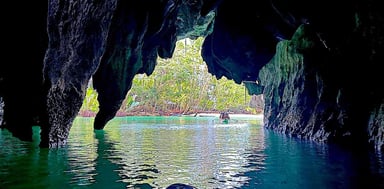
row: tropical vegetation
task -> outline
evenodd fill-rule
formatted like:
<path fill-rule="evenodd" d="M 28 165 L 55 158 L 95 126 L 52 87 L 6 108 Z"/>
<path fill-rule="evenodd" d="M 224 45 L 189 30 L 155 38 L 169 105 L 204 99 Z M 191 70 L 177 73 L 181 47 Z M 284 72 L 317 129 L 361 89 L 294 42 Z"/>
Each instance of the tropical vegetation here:
<path fill-rule="evenodd" d="M 185 39 L 178 41 L 172 58 L 168 59 L 158 59 L 157 65 L 153 73 L 149 76 L 142 74 L 136 75 L 133 81 L 132 87 L 128 93 L 117 115 L 142 114 L 158 114 L 163 115 L 186 114 L 190 114 L 202 112 L 213 112 L 226 111 L 246 113 L 255 113 L 256 109 L 249 107 L 250 96 L 243 85 L 237 84 L 233 81 L 223 77 L 218 79 L 208 72 L 206 64 L 201 57 L 201 47 L 203 42 L 203 38 L 199 38 L 195 40 Z M 98 110 L 97 93 L 90 84 L 87 90 L 86 97 L 80 112 L 84 114 L 95 114 Z"/>

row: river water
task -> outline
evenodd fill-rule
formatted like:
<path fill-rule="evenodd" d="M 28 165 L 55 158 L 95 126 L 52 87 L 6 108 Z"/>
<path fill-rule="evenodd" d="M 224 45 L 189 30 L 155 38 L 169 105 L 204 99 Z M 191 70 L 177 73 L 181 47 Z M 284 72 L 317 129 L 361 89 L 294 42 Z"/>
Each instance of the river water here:
<path fill-rule="evenodd" d="M 22 142 L 15 138 L 6 130 L 0 130 L 0 189 L 17 188 L 62 189 L 75 188 L 105 188 L 109 189 L 134 188 L 164 188 L 175 183 L 182 183 L 192 185 L 200 189 L 223 188 L 293 188 L 297 189 L 360 188 L 384 188 L 384 159 L 382 154 L 372 153 L 358 153 L 332 145 L 320 144 L 305 140 L 301 140 L 267 130 L 263 127 L 261 118 L 250 118 L 242 117 L 234 118 L 227 124 L 220 124 L 216 117 L 116 117 L 101 131 L 93 131 L 93 118 L 76 118 L 70 132 L 67 146 L 56 149 L 47 149 L 38 147 L 40 127 L 34 127 L 34 142 Z"/>

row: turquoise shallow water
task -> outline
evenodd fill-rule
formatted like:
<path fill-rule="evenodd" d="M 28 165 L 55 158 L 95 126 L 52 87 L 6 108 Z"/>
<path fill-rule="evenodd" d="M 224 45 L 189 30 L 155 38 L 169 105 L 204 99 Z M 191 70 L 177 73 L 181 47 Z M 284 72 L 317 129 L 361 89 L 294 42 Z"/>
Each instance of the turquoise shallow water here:
<path fill-rule="evenodd" d="M 335 146 L 318 144 L 289 137 L 263 129 L 261 119 L 236 118 L 228 124 L 220 124 L 216 118 L 210 117 L 119 117 L 112 120 L 103 131 L 93 131 L 93 118 L 76 118 L 70 133 L 67 146 L 59 149 L 42 149 L 38 147 L 39 136 L 39 127 L 34 127 L 35 143 L 22 142 L 12 137 L 8 130 L 0 130 L 0 188 L 37 188 L 41 189 L 50 188 L 164 188 L 174 183 L 183 183 L 192 185 L 198 188 L 293 188 L 301 189 L 316 188 L 384 188 L 384 159 L 380 154 L 376 154 L 352 152 Z"/>

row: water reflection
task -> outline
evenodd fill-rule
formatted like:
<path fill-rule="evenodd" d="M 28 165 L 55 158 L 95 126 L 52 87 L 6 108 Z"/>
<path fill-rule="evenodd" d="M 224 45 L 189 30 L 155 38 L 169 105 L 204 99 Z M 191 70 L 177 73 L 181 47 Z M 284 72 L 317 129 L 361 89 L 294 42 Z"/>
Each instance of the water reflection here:
<path fill-rule="evenodd" d="M 283 134 L 278 134 L 265 129 L 265 148 L 264 152 L 267 156 L 265 159 L 266 169 L 260 170 L 252 170 L 244 174 L 252 180 L 241 188 L 266 188 L 270 189 L 275 188 L 309 188 L 313 189 L 336 188 L 346 188 L 351 189 L 370 188 L 375 189 L 384 188 L 383 157 L 376 154 L 372 154 L 368 151 L 354 151 L 350 149 L 344 149 L 340 146 L 329 144 L 321 144 L 310 141 L 289 137 Z M 252 162 L 257 162 L 257 160 L 249 160 Z"/>
<path fill-rule="evenodd" d="M 323 145 L 308 141 L 292 138 L 263 129 L 260 122 L 239 121 L 233 124 L 218 124 L 210 118 L 184 118 L 176 117 L 167 119 L 156 117 L 129 117 L 113 119 L 103 131 L 94 131 L 92 126 L 93 120 L 88 118 L 80 118 L 76 119 L 70 133 L 67 147 L 56 149 L 42 149 L 38 147 L 39 127 L 34 128 L 35 143 L 22 142 L 12 137 L 8 130 L 0 130 L 0 188 L 164 188 L 175 183 L 182 183 L 189 184 L 201 189 L 210 188 L 351 188 L 384 188 L 384 168 L 382 155 L 350 151 L 333 145 Z"/>
<path fill-rule="evenodd" d="M 96 183 L 93 185 L 97 188 L 101 188 L 106 187 L 110 188 L 112 183 L 115 188 L 124 188 L 125 184 L 119 181 L 121 177 L 116 170 L 119 170 L 119 165 L 113 161 L 121 159 L 119 155 L 114 148 L 114 141 L 109 139 L 109 134 L 102 130 L 100 131 L 95 131 L 94 133 L 97 140 L 97 152 L 98 156 L 95 160 L 96 163 L 95 168 L 97 174 L 95 177 Z"/>
<path fill-rule="evenodd" d="M 15 138 L 6 130 L 0 130 L 0 144 L 1 148 L 0 159 L 0 188 L 55 188 L 59 182 L 63 188 L 69 185 L 68 177 L 63 176 L 63 172 L 65 171 L 66 161 L 66 157 L 64 153 L 65 149 L 53 150 L 38 148 L 39 140 L 39 127 L 33 127 L 35 141 L 32 143 L 21 141 Z"/>
<path fill-rule="evenodd" d="M 68 165 L 68 170 L 65 170 L 67 174 L 71 175 L 72 178 L 70 184 L 75 185 L 83 186 L 90 185 L 95 182 L 96 170 L 97 159 L 99 155 L 98 148 L 99 143 L 93 133 L 92 127 L 86 126 L 88 127 L 84 127 L 82 132 L 71 132 L 71 138 L 70 138 L 66 153 Z M 76 138 L 76 141 L 73 141 L 72 138 Z"/>
<path fill-rule="evenodd" d="M 248 180 L 247 177 L 239 176 L 248 169 L 254 169 L 246 159 L 249 154 L 247 149 L 255 149 L 255 144 L 251 143 L 251 138 L 258 139 L 258 141 L 264 141 L 259 138 L 262 134 L 259 127 L 251 127 L 247 124 L 240 124 L 231 126 L 217 127 L 212 121 L 206 120 L 205 123 L 191 124 L 186 120 L 182 120 L 183 126 L 176 123 L 171 123 L 163 124 L 157 120 L 150 120 L 145 123 L 140 120 L 127 120 L 124 122 L 112 122 L 104 132 L 95 134 L 98 141 L 98 153 L 100 157 L 100 150 L 108 149 L 108 153 L 104 153 L 104 159 L 113 164 L 116 165 L 114 171 L 118 173 L 119 177 L 118 181 L 125 183 L 127 187 L 132 187 L 139 184 L 153 187 L 154 188 L 163 188 L 174 183 L 181 183 L 192 184 L 199 188 L 222 188 L 238 186 L 239 187 Z M 262 147 L 262 142 L 256 142 L 256 145 Z M 238 137 L 233 137 L 233 135 L 238 135 Z M 258 166 L 262 166 L 261 162 Z"/>

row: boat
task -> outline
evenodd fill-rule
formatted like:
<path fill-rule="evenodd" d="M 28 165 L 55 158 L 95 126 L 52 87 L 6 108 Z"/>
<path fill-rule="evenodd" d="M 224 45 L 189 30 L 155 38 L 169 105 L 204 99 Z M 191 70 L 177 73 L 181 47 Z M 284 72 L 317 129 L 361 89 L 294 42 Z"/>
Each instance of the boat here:
<path fill-rule="evenodd" d="M 229 123 L 229 119 L 221 119 L 221 123 L 224 124 L 228 124 Z"/>
<path fill-rule="evenodd" d="M 226 124 L 228 124 L 230 119 L 228 112 L 221 112 L 219 118 L 221 123 Z"/>

